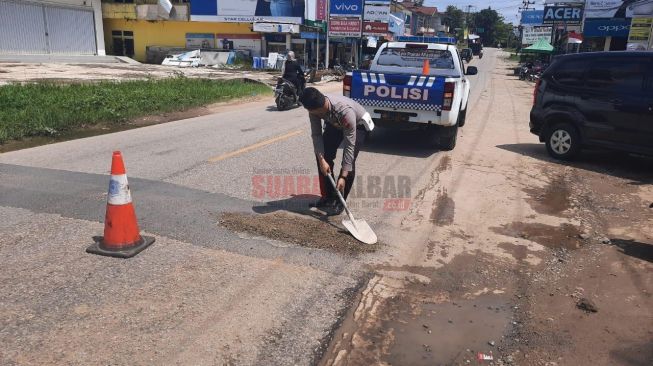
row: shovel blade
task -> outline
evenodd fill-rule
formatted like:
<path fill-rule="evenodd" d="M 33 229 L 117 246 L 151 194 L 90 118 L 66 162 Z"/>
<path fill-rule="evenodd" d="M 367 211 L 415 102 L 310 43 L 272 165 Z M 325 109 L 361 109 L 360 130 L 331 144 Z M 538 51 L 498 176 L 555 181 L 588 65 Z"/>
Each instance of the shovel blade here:
<path fill-rule="evenodd" d="M 372 229 L 365 220 L 359 219 L 355 220 L 355 225 L 348 219 L 344 219 L 342 222 L 343 226 L 350 232 L 353 237 L 362 242 L 366 244 L 377 244 L 377 237 Z"/>

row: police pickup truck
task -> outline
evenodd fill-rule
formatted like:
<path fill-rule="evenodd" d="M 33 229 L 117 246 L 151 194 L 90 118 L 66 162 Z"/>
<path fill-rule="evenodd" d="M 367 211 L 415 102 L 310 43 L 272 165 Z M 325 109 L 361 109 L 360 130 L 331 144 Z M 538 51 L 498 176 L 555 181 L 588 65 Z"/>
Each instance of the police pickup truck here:
<path fill-rule="evenodd" d="M 477 74 L 477 68 L 472 66 L 465 67 L 453 38 L 423 37 L 413 37 L 416 39 L 404 39 L 383 44 L 377 52 L 368 70 L 356 70 L 346 75 L 343 84 L 343 94 L 355 100 L 365 107 L 377 126 L 391 128 L 411 128 L 418 127 L 428 131 L 431 145 L 440 149 L 451 150 L 455 147 L 458 127 L 464 126 L 470 89 L 470 83 L 466 76 Z"/>

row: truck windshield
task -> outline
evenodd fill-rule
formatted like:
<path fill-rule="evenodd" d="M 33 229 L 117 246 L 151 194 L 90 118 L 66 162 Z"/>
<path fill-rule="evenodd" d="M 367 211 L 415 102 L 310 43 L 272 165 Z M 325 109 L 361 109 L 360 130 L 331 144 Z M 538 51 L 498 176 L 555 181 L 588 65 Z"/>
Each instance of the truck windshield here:
<path fill-rule="evenodd" d="M 417 68 L 422 68 L 425 59 L 429 60 L 430 67 L 440 69 L 454 69 L 454 62 L 452 54 L 448 50 L 426 49 L 384 48 L 378 58 L 377 64 L 381 66 L 391 66 Z"/>

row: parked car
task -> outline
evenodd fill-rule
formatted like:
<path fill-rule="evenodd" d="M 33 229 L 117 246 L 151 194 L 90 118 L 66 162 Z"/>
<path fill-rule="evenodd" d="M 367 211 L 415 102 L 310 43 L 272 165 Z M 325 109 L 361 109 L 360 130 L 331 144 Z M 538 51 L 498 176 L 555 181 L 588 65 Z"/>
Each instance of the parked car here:
<path fill-rule="evenodd" d="M 468 63 L 472 60 L 473 56 L 473 54 L 472 49 L 468 48 L 465 48 L 461 50 L 461 58 L 467 62 Z"/>
<path fill-rule="evenodd" d="M 534 92 L 534 103 L 530 115 L 530 131 L 539 136 L 540 141 L 545 143 L 549 154 L 554 158 L 566 160 L 574 158 L 580 151 L 582 147 L 594 146 L 653 156 L 653 52 L 601 52 L 575 54 L 556 57 L 537 82 Z"/>

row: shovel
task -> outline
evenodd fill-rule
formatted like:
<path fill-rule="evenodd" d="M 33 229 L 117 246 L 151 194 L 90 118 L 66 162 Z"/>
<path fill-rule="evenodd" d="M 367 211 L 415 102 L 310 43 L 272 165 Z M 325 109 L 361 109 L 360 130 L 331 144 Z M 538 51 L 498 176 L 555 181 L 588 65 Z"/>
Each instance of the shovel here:
<path fill-rule="evenodd" d="M 349 218 L 350 219 L 343 219 L 342 222 L 343 226 L 349 231 L 354 238 L 366 244 L 376 244 L 377 240 L 377 236 L 365 220 L 355 220 L 351 212 L 348 208 L 345 201 L 340 192 L 336 187 L 335 181 L 331 175 L 327 173 L 327 176 L 346 212 Z"/>

